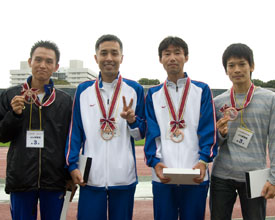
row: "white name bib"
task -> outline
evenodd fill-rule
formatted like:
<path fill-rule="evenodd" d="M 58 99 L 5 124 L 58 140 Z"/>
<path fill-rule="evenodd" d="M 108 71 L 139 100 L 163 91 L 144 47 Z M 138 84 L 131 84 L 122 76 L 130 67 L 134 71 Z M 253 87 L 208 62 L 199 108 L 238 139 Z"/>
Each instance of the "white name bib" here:
<path fill-rule="evenodd" d="M 26 146 L 28 148 L 44 148 L 44 131 L 27 131 L 27 135 Z"/>
<path fill-rule="evenodd" d="M 246 148 L 247 148 L 248 145 L 253 135 L 253 132 L 247 129 L 239 127 L 237 130 L 233 139 L 232 142 L 238 145 L 239 146 Z"/>

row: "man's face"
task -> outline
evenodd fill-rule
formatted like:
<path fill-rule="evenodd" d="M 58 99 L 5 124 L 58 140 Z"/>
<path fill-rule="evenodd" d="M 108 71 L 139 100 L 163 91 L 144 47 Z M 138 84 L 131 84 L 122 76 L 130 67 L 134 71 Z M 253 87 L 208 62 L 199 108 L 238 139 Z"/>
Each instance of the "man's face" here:
<path fill-rule="evenodd" d="M 109 78 L 115 78 L 117 75 L 119 71 L 120 64 L 122 63 L 123 57 L 120 47 L 119 43 L 115 41 L 105 41 L 99 45 L 99 49 L 96 52 L 95 59 L 98 65 L 102 75 L 105 76 Z"/>
<path fill-rule="evenodd" d="M 48 83 L 51 76 L 52 76 L 53 72 L 56 72 L 59 66 L 56 62 L 56 56 L 54 50 L 45 48 L 43 47 L 40 47 L 36 48 L 32 55 L 32 58 L 29 58 L 28 62 L 30 67 L 31 67 L 32 71 L 33 80 L 42 82 L 42 83 L 46 84 Z"/>
<path fill-rule="evenodd" d="M 188 60 L 188 56 L 186 56 L 185 57 L 183 48 L 179 47 L 176 47 L 172 45 L 171 44 L 168 48 L 162 51 L 162 56 L 160 59 L 160 63 L 162 63 L 164 68 L 167 72 L 168 75 L 177 75 L 183 73 L 183 69 L 184 65 Z"/>
<path fill-rule="evenodd" d="M 253 72 L 254 68 L 254 66 L 250 66 L 247 60 L 243 58 L 232 57 L 228 59 L 226 69 L 226 73 L 229 77 L 233 84 L 243 84 L 250 83 L 250 73 Z"/>

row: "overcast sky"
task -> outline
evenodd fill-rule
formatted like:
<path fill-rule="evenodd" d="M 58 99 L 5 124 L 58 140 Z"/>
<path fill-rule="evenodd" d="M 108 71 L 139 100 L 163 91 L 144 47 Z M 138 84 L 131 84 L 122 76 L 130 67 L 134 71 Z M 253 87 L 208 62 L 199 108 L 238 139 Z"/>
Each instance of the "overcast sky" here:
<path fill-rule="evenodd" d="M 208 83 L 211 88 L 229 88 L 231 84 L 224 71 L 221 60 L 222 54 L 228 44 L 242 42 L 253 48 L 255 61 L 255 70 L 252 77 L 266 81 L 275 79 L 274 63 L 275 59 L 275 33 L 274 29 L 275 15 L 275 0 L 153 0 L 79 0 L 75 1 L 67 0 L 49 0 L 45 1 L 37 0 L 8 0 L 0 2 L 0 57 L 1 63 L 0 67 L 1 73 L 0 88 L 6 88 L 10 86 L 10 69 L 20 69 L 20 62 L 28 59 L 31 46 L 38 40 L 52 40 L 59 46 L 61 53 L 60 67 L 69 67 L 69 60 L 75 59 L 82 60 L 85 66 L 98 73 L 98 67 L 94 59 L 94 44 L 101 35 L 110 33 L 118 36 L 124 44 L 124 59 L 120 69 L 122 75 L 126 78 L 137 80 L 144 77 L 164 81 L 167 76 L 158 58 L 158 46 L 161 40 L 169 35 L 181 37 L 186 41 L 189 47 L 189 59 L 184 68 L 192 79 Z"/>

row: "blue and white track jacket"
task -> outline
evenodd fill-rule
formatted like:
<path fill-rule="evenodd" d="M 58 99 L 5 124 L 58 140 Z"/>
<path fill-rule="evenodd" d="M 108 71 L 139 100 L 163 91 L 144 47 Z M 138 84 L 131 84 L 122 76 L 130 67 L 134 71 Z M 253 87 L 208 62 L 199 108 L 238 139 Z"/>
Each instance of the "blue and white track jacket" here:
<path fill-rule="evenodd" d="M 118 188 L 128 187 L 137 184 L 136 157 L 135 156 L 134 140 L 144 139 L 146 124 L 144 118 L 144 92 L 143 87 L 136 82 L 123 78 L 120 92 L 112 115 L 116 120 L 116 124 L 118 131 L 112 139 L 107 141 L 102 138 L 100 132 L 100 120 L 102 116 L 96 94 L 95 85 L 95 81 L 87 81 L 80 84 L 77 89 L 74 100 L 72 118 L 66 148 L 66 162 L 70 172 L 78 167 L 78 161 L 81 148 L 84 155 L 92 158 L 92 164 L 87 185 L 93 187 L 120 187 Z M 132 107 L 135 111 L 136 116 L 136 120 L 133 124 L 129 124 L 126 120 L 120 117 L 123 107 L 123 101 L 122 96 L 125 96 L 127 105 L 133 97 L 133 103 Z M 99 88 L 105 107 L 107 115 L 112 98 L 106 91 L 103 86 L 100 74 L 99 79 Z M 112 82 L 112 87 L 114 91 L 118 78 Z"/>
<path fill-rule="evenodd" d="M 144 150 L 148 166 L 153 167 L 160 162 L 164 163 L 169 168 L 192 168 L 197 164 L 200 159 L 206 162 L 211 162 L 216 154 L 217 153 L 216 136 L 217 138 L 215 110 L 211 91 L 207 84 L 191 80 L 189 92 L 186 102 L 185 111 L 183 117 L 187 126 L 182 130 L 184 134 L 184 138 L 182 142 L 178 143 L 173 142 L 169 137 L 170 123 L 172 116 L 170 115 L 168 106 L 164 92 L 163 84 L 150 88 L 146 97 L 145 112 L 147 122 L 146 141 Z M 182 95 L 182 91 L 184 90 L 187 77 L 177 80 L 177 85 L 170 81 L 167 81 L 167 87 L 174 106 L 177 115 Z M 156 175 L 154 169 L 152 169 L 153 181 L 161 182 Z M 204 180 L 208 180 L 208 175 L 207 173 Z"/>

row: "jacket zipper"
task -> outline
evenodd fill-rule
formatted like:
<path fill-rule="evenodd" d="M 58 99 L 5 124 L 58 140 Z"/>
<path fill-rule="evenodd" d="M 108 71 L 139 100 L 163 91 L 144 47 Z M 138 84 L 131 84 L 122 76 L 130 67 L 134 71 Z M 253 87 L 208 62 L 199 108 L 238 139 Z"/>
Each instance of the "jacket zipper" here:
<path fill-rule="evenodd" d="M 40 148 L 39 150 L 39 169 L 38 182 L 38 188 L 40 188 L 40 184 L 41 172 L 41 155 L 42 153 Z"/>
<path fill-rule="evenodd" d="M 109 153 L 108 148 L 108 140 L 106 143 L 107 147 L 106 145 L 106 183 L 105 187 L 107 191 L 108 189 L 108 177 L 109 175 L 108 170 L 109 172 L 108 167 L 108 151 Z M 108 109 L 109 103 L 109 98 L 107 98 L 107 108 L 105 109 Z M 107 111 L 106 113 L 108 114 Z"/>
<path fill-rule="evenodd" d="M 41 159 L 42 155 L 42 151 L 40 147 L 39 152 L 39 167 L 38 182 L 38 188 L 40 188 L 41 173 L 41 165 L 42 161 L 41 163 L 42 157 Z M 41 115 L 41 112 L 42 106 L 39 106 L 39 115 Z M 40 121 L 41 125 L 40 123 L 40 130 L 42 130 L 42 124 L 41 126 L 42 122 L 43 121 Z"/>

